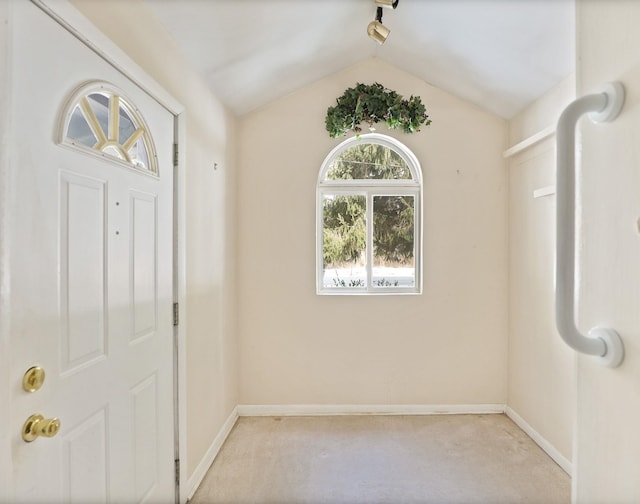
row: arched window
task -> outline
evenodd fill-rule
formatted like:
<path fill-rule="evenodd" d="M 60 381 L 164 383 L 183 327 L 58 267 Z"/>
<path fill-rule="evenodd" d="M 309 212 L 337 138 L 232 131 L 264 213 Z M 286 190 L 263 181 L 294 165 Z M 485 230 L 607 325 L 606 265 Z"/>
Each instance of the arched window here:
<path fill-rule="evenodd" d="M 94 82 L 82 86 L 69 98 L 63 114 L 59 137 L 59 143 L 96 155 L 102 156 L 150 174 L 158 175 L 155 151 L 148 127 L 136 107 L 116 88 L 106 83 Z"/>
<path fill-rule="evenodd" d="M 320 172 L 317 189 L 317 293 L 322 294 L 366 294 L 421 293 L 422 203 L 422 185 L 420 164 L 408 148 L 393 138 L 374 133 L 348 139 L 335 148 L 325 159 Z"/>

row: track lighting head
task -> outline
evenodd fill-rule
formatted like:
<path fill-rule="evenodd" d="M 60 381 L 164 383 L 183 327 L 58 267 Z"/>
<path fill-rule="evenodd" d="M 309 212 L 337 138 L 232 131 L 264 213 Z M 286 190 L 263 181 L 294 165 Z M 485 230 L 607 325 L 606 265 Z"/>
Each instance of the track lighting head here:
<path fill-rule="evenodd" d="M 375 0 L 377 7 L 376 18 L 368 25 L 367 32 L 370 38 L 381 44 L 385 42 L 390 32 L 390 30 L 382 24 L 382 18 L 383 8 L 395 9 L 400 1 L 398 0 Z"/>
<path fill-rule="evenodd" d="M 373 21 L 368 25 L 367 32 L 370 38 L 371 38 L 380 44 L 383 44 L 386 40 L 390 32 L 391 31 L 380 22 L 376 20 L 377 21 Z"/>
<path fill-rule="evenodd" d="M 375 0 L 376 5 L 387 8 L 395 9 L 397 6 L 399 2 L 399 0 Z"/>
<path fill-rule="evenodd" d="M 367 32 L 370 38 L 371 38 L 380 44 L 383 44 L 386 40 L 390 32 L 390 30 L 382 24 L 382 7 L 378 7 L 377 10 L 376 19 L 368 25 Z"/>

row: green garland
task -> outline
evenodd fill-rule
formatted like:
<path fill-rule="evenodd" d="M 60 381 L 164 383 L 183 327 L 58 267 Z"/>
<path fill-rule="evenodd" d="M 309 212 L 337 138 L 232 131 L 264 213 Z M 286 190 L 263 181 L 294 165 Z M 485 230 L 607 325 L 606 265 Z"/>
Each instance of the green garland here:
<path fill-rule="evenodd" d="M 388 89 L 378 83 L 368 85 L 357 83 L 355 87 L 347 89 L 341 97 L 337 98 L 337 105 L 328 108 L 325 123 L 330 136 L 334 138 L 345 135 L 348 131 L 353 131 L 357 134 L 362 131 L 360 124 L 364 122 L 368 123 L 370 127 L 379 122 L 385 122 L 390 129 L 401 128 L 404 133 L 412 133 L 418 131 L 421 125 L 430 125 L 431 121 L 420 98 L 412 96 L 407 100 L 396 92 Z"/>

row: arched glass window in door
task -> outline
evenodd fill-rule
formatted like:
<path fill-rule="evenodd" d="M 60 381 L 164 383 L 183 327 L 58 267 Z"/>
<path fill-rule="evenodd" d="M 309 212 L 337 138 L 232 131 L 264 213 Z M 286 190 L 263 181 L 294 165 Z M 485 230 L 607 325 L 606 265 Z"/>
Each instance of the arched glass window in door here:
<path fill-rule="evenodd" d="M 77 90 L 68 101 L 63 116 L 63 121 L 59 142 L 95 155 L 105 156 L 139 170 L 152 174 L 158 175 L 155 151 L 148 127 L 138 110 L 118 89 L 105 83 L 90 83 Z"/>

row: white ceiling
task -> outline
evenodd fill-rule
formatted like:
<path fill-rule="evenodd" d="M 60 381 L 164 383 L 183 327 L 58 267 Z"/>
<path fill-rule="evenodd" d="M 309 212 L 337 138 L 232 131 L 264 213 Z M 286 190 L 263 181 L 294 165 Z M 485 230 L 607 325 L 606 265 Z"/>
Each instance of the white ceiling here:
<path fill-rule="evenodd" d="M 277 98 L 367 58 L 378 57 L 434 85 L 468 100 L 504 118 L 509 118 L 575 70 L 575 0 L 400 0 L 396 10 L 384 9 L 383 22 L 392 32 L 382 47 L 367 37 L 366 27 L 375 16 L 375 0 L 145 0 L 191 61 L 201 72 L 215 94 L 238 115 L 242 115 Z"/>

